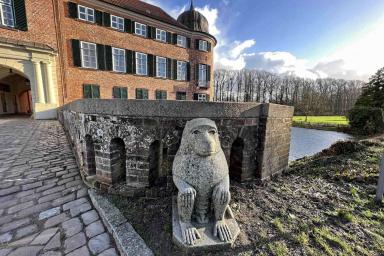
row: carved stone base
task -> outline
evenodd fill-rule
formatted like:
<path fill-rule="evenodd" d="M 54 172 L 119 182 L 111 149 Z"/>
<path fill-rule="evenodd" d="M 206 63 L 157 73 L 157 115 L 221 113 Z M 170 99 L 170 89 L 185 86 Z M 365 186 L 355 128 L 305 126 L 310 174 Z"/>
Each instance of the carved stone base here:
<path fill-rule="evenodd" d="M 183 242 L 179 221 L 179 218 L 177 206 L 177 198 L 173 196 L 172 211 L 172 219 L 173 235 L 173 239 L 174 243 L 187 253 L 194 252 L 212 251 L 219 250 L 223 250 L 231 248 L 238 235 L 240 231 L 239 227 L 235 219 L 231 218 L 226 219 L 226 222 L 230 229 L 233 239 L 228 242 L 221 242 L 218 238 L 213 236 L 213 226 L 214 224 L 212 220 L 207 224 L 202 225 L 194 222 L 192 223 L 197 229 L 201 237 L 194 246 L 188 245 Z"/>

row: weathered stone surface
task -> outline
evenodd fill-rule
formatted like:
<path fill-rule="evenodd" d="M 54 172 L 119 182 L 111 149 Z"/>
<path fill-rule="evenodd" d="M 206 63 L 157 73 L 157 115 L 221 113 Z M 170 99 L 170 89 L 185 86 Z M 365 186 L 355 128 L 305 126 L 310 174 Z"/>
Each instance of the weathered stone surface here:
<path fill-rule="evenodd" d="M 89 201 L 85 198 L 81 198 L 70 202 L 63 205 L 63 210 L 67 210 L 79 205 L 83 204 L 84 203 L 88 202 Z"/>
<path fill-rule="evenodd" d="M 48 251 L 44 253 L 40 256 L 62 256 L 62 253 L 58 251 Z"/>
<path fill-rule="evenodd" d="M 38 255 L 39 251 L 44 247 L 41 246 L 29 246 L 25 247 L 22 247 L 18 248 L 9 254 L 8 256 L 34 256 Z"/>
<path fill-rule="evenodd" d="M 107 249 L 111 246 L 110 239 L 109 235 L 107 233 L 103 233 L 89 240 L 88 245 L 90 249 L 90 250 L 93 254 L 97 254 L 102 252 Z"/>
<path fill-rule="evenodd" d="M 64 245 L 65 253 L 71 252 L 72 251 L 86 244 L 86 240 L 85 236 L 83 232 L 81 232 L 69 238 L 68 238 L 64 241 Z"/>
<path fill-rule="evenodd" d="M 9 249 L 0 249 L 0 256 L 5 256 L 9 254 L 12 250 L 12 248 L 7 248 Z"/>
<path fill-rule="evenodd" d="M 58 230 L 58 228 L 53 228 L 45 230 L 41 233 L 33 240 L 31 244 L 34 245 L 44 245 L 55 235 Z"/>
<path fill-rule="evenodd" d="M 111 248 L 105 251 L 98 255 L 101 256 L 118 256 L 118 255 L 115 249 L 113 248 Z"/>
<path fill-rule="evenodd" d="M 88 238 L 91 238 L 104 232 L 105 232 L 105 229 L 101 221 L 96 221 L 98 222 L 95 222 L 86 227 L 85 231 Z"/>
<path fill-rule="evenodd" d="M 84 224 L 87 225 L 88 225 L 93 222 L 99 219 L 99 217 L 96 211 L 94 210 L 93 210 L 82 214 L 81 217 L 82 219 Z"/>
<path fill-rule="evenodd" d="M 12 240 L 13 237 L 11 233 L 10 232 L 0 235 L 0 244 L 5 243 L 6 243 Z"/>
<path fill-rule="evenodd" d="M 231 246 L 239 233 L 238 226 L 229 207 L 230 196 L 229 187 L 229 170 L 224 153 L 220 144 L 217 127 L 214 121 L 208 119 L 201 118 L 188 121 L 184 129 L 180 147 L 173 163 L 173 179 L 178 191 L 178 195 L 173 208 L 173 238 L 176 243 L 184 249 L 201 251 L 221 248 L 227 248 Z M 226 217 L 228 214 L 230 218 Z"/>
<path fill-rule="evenodd" d="M 85 246 L 84 246 L 80 248 L 75 250 L 72 252 L 66 255 L 67 256 L 89 256 L 90 254 L 88 248 Z"/>
<path fill-rule="evenodd" d="M 34 233 L 38 230 L 38 228 L 36 224 L 32 224 L 34 225 L 30 225 L 22 228 L 19 228 L 16 232 L 15 238 L 18 239 L 27 235 Z"/>
<path fill-rule="evenodd" d="M 0 233 L 1 233 L 13 230 L 17 228 L 30 223 L 31 221 L 31 219 L 29 218 L 25 218 L 23 219 L 22 219 L 7 223 L 3 225 L 0 229 Z"/>
<path fill-rule="evenodd" d="M 44 251 L 52 250 L 57 249 L 61 247 L 60 232 L 58 232 L 47 244 L 44 248 Z"/>
<path fill-rule="evenodd" d="M 381 202 L 383 198 L 384 190 L 384 154 L 381 158 L 380 168 L 379 171 L 380 171 L 376 194 L 376 201 Z"/>
<path fill-rule="evenodd" d="M 78 233 L 83 230 L 83 224 L 81 223 L 79 218 L 75 218 L 71 219 L 62 223 L 62 227 L 66 236 L 66 237 L 70 237 Z"/>
<path fill-rule="evenodd" d="M 54 208 L 44 211 L 39 214 L 39 220 L 43 220 L 57 215 L 60 214 L 61 210 L 60 207 L 55 207 L 57 208 Z"/>
<path fill-rule="evenodd" d="M 66 213 L 62 213 L 62 214 L 52 217 L 46 220 L 44 227 L 47 228 L 55 226 L 69 219 L 68 215 Z"/>
<path fill-rule="evenodd" d="M 91 209 L 92 209 L 92 207 L 89 203 L 85 203 L 80 205 L 75 206 L 70 209 L 71 216 L 74 217 L 78 215 Z"/>

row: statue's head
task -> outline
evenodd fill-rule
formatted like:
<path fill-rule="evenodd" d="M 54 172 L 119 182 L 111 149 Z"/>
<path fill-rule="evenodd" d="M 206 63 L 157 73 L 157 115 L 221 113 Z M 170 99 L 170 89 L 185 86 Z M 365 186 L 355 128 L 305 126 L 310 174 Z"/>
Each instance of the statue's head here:
<path fill-rule="evenodd" d="M 221 149 L 220 144 L 217 127 L 214 121 L 209 119 L 201 118 L 197 118 L 199 119 L 194 119 L 188 122 L 187 123 L 184 129 L 182 140 L 180 148 L 184 153 L 195 154 L 203 157 L 212 155 L 218 153 Z"/>

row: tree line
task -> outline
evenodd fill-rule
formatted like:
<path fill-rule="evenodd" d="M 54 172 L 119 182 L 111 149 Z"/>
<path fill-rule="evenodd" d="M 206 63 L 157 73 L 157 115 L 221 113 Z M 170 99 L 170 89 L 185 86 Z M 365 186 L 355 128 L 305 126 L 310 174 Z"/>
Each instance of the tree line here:
<path fill-rule="evenodd" d="M 264 71 L 243 69 L 238 71 L 224 70 L 217 70 L 214 74 L 214 101 L 250 102 L 271 103 L 281 104 L 294 106 L 296 115 L 346 115 L 361 94 L 365 82 L 356 80 L 348 80 L 328 78 L 314 80 L 290 75 L 280 75 Z"/>

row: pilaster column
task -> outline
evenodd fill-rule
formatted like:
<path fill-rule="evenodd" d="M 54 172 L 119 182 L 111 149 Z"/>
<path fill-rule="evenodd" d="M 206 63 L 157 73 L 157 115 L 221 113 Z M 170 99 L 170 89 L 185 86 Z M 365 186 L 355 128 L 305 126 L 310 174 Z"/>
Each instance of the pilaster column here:
<path fill-rule="evenodd" d="M 41 67 L 40 62 L 36 61 L 33 61 L 34 71 L 35 77 L 36 95 L 37 97 L 36 102 L 41 103 L 45 103 L 45 95 L 43 81 Z"/>
<path fill-rule="evenodd" d="M 53 104 L 56 103 L 56 97 L 54 85 L 53 81 L 52 68 L 52 63 L 50 62 L 46 62 L 48 63 L 43 63 L 45 74 L 46 72 L 47 83 L 48 99 L 49 103 Z"/>

